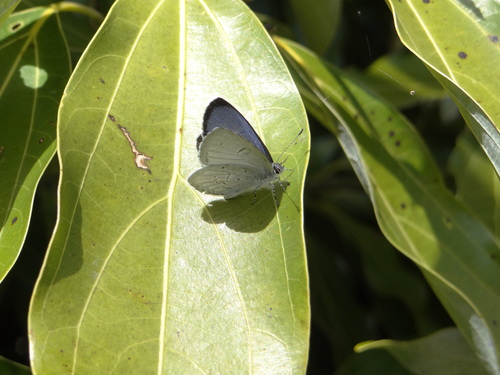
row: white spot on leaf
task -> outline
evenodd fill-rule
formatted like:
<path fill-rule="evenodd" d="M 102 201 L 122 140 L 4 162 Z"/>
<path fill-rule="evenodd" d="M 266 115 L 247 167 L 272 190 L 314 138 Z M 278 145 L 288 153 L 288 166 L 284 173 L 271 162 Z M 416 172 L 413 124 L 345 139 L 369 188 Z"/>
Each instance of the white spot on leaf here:
<path fill-rule="evenodd" d="M 48 78 L 48 74 L 45 70 L 35 66 L 29 65 L 25 65 L 20 68 L 20 75 L 23 81 L 24 85 L 30 88 L 35 89 L 42 87 L 46 82 Z"/>

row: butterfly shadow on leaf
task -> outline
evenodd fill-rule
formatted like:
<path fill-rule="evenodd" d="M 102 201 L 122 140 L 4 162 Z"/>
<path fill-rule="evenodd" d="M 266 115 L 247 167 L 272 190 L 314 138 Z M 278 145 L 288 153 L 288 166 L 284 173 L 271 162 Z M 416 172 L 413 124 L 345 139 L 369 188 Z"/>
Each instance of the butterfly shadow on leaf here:
<path fill-rule="evenodd" d="M 257 192 L 257 197 L 254 202 L 254 193 L 248 193 L 232 199 L 227 200 L 221 199 L 214 200 L 205 206 L 201 214 L 202 219 L 206 222 L 212 224 L 221 224 L 225 223 L 227 227 L 237 232 L 259 232 L 266 228 L 275 216 L 279 209 L 276 205 L 275 199 L 272 192 L 268 190 L 262 190 Z M 283 193 L 283 189 L 278 185 L 275 190 L 277 203 L 281 204 Z"/>

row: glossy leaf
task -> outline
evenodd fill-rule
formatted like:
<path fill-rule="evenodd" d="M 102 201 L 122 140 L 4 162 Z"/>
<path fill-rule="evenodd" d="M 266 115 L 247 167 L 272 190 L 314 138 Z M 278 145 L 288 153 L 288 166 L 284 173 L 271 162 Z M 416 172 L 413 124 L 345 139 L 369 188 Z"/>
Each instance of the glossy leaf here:
<path fill-rule="evenodd" d="M 498 4 L 492 0 L 476 4 L 472 1 L 457 1 L 453 0 L 437 1 L 412 0 L 403 2 L 390 0 L 389 4 L 393 13 L 397 30 L 402 42 L 423 61 L 427 64 L 435 76 L 455 101 L 465 119 L 495 168 L 498 175 L 500 175 L 500 120 L 498 88 L 498 75 L 496 69 L 491 69 L 500 63 L 498 21 Z"/>
<path fill-rule="evenodd" d="M 270 191 L 258 190 L 256 204 L 252 193 L 228 201 L 199 193 L 187 183 L 187 177 L 200 167 L 196 147 L 206 105 L 217 96 L 228 100 L 249 120 L 266 144 L 275 160 L 307 123 L 298 93 L 277 51 L 256 17 L 238 0 L 195 2 L 118 0 L 79 63 L 67 87 L 59 115 L 58 134 L 61 171 L 59 220 L 42 274 L 35 291 L 30 316 L 33 368 L 39 373 L 225 373 L 305 373 L 309 326 L 308 290 L 302 228 L 301 195 L 309 141 L 304 134 L 283 155 L 290 185 L 285 194 L 276 186 L 281 205 L 277 209 Z"/>
<path fill-rule="evenodd" d="M 61 95 L 71 70 L 67 46 L 58 13 L 46 8 L 35 8 L 31 10 L 12 14 L 0 28 L 0 109 L 1 124 L 0 149 L 0 218 L 2 225 L 0 232 L 0 281 L 4 278 L 16 260 L 25 238 L 31 214 L 31 209 L 36 187 L 42 174 L 55 152 L 56 113 Z"/>
<path fill-rule="evenodd" d="M 353 167 L 371 200 L 381 229 L 390 242 L 418 265 L 470 344 L 487 367 L 494 368 L 498 366 L 498 351 L 500 340 L 500 330 L 497 323 L 497 313 L 500 309 L 500 251 L 499 240 L 490 229 L 458 202 L 445 187 L 439 172 L 421 139 L 408 122 L 396 111 L 352 81 L 336 69 L 325 65 L 317 56 L 294 43 L 276 37 L 276 40 L 307 85 L 300 87 L 312 104 L 323 110 L 321 120 L 338 138 Z"/>

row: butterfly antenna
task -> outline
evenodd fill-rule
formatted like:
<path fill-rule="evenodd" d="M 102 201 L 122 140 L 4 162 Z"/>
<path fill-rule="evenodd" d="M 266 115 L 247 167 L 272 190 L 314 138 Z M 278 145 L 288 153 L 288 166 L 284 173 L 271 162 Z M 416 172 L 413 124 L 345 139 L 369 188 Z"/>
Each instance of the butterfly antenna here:
<path fill-rule="evenodd" d="M 304 129 L 301 129 L 297 135 L 294 138 L 287 146 L 282 152 L 276 160 L 279 161 L 283 155 L 289 148 L 297 139 L 302 133 L 303 133 Z"/>

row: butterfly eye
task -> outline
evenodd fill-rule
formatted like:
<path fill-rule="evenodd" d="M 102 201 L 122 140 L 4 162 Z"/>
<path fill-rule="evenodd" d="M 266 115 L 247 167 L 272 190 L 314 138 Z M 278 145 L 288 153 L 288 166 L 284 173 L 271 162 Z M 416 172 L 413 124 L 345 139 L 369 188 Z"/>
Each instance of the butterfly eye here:
<path fill-rule="evenodd" d="M 277 163 L 273 163 L 273 170 L 276 175 L 281 174 L 285 169 L 284 165 Z"/>

